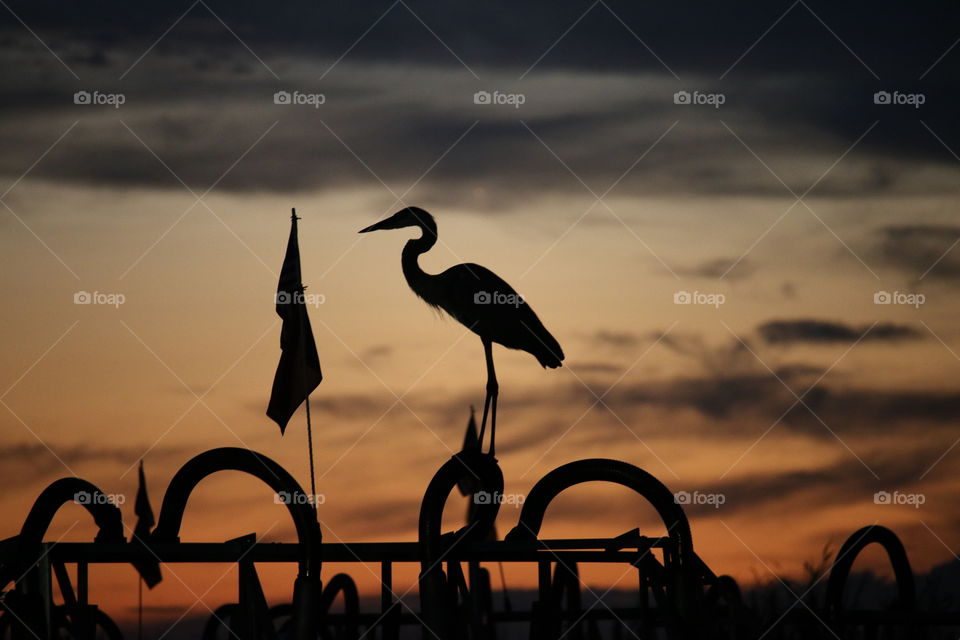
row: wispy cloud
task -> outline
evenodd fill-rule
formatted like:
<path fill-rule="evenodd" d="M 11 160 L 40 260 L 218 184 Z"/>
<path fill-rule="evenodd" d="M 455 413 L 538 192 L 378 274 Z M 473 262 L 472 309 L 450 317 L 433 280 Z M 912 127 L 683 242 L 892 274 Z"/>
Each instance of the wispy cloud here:
<path fill-rule="evenodd" d="M 916 328 L 906 325 L 887 323 L 878 323 L 871 328 L 871 324 L 858 326 L 838 321 L 811 319 L 794 319 L 790 320 L 772 320 L 764 323 L 758 329 L 760 336 L 769 344 L 793 344 L 804 343 L 815 344 L 854 343 L 861 339 L 866 342 L 898 342 L 923 338 L 925 334 Z"/>

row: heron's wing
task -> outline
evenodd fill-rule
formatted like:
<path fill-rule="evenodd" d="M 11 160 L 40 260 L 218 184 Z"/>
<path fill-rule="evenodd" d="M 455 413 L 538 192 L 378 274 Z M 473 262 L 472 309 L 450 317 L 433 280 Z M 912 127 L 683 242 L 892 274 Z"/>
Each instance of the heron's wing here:
<path fill-rule="evenodd" d="M 437 275 L 439 306 L 460 322 L 482 337 L 507 347 L 526 351 L 534 355 L 545 366 L 558 367 L 564 356 L 559 344 L 545 328 L 529 304 L 507 282 L 485 267 L 470 263 L 455 266 Z"/>
<path fill-rule="evenodd" d="M 492 303 L 496 300 L 504 300 L 508 297 L 518 297 L 517 293 L 507 282 L 485 267 L 471 263 L 462 263 L 454 266 L 435 276 L 439 295 L 438 305 L 456 319 L 469 327 L 475 323 L 488 321 L 496 315 L 496 305 Z"/>

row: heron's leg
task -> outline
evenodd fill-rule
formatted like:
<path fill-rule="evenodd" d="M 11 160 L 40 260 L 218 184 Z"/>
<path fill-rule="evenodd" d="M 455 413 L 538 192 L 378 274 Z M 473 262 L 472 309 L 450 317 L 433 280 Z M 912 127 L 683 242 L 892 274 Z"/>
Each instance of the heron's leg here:
<path fill-rule="evenodd" d="M 487 391 L 487 398 L 491 405 L 491 441 L 489 451 L 490 456 L 495 456 L 495 432 L 497 408 L 497 402 L 499 386 L 496 378 L 492 352 L 492 343 L 489 341 L 484 341 L 485 356 L 488 376 L 486 391 Z"/>
<path fill-rule="evenodd" d="M 491 401 L 491 442 L 489 451 L 490 457 L 495 457 L 495 435 L 496 423 L 497 409 L 498 389 L 495 389 L 492 394 Z"/>
<path fill-rule="evenodd" d="M 485 397 L 480 430 L 478 438 L 478 450 L 482 451 L 482 447 L 485 433 L 486 423 L 491 400 L 491 396 L 488 391 Z"/>
<path fill-rule="evenodd" d="M 491 395 L 489 389 L 489 366 L 490 358 L 487 356 L 488 378 L 487 391 L 485 397 L 481 422 L 481 426 L 478 438 L 478 449 L 482 451 L 486 425 L 491 399 Z M 485 356 L 491 352 L 492 346 L 487 340 L 482 340 L 483 343 Z"/>

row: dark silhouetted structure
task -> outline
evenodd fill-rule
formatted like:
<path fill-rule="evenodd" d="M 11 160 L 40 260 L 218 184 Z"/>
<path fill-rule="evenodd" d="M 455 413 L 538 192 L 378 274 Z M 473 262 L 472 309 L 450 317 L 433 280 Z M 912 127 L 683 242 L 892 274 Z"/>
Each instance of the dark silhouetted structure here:
<path fill-rule="evenodd" d="M 441 309 L 481 337 L 484 348 L 488 378 L 479 438 L 482 445 L 489 410 L 491 422 L 490 456 L 495 455 L 495 432 L 498 389 L 492 354 L 492 344 L 497 343 L 509 348 L 525 351 L 535 356 L 543 367 L 557 368 L 561 366 L 564 355 L 559 343 L 546 329 L 530 306 L 508 283 L 485 267 L 471 263 L 456 265 L 439 274 L 427 274 L 418 265 L 418 257 L 432 248 L 437 241 L 437 226 L 433 217 L 425 210 L 415 207 L 406 207 L 388 218 L 361 230 L 360 233 L 417 226 L 422 230 L 422 235 L 407 242 L 402 253 L 402 266 L 404 275 L 413 292 L 431 306 Z"/>
<path fill-rule="evenodd" d="M 139 482 L 135 505 L 135 512 L 137 520 L 132 536 L 131 542 L 141 545 L 150 538 L 151 531 L 155 524 L 154 514 L 149 499 L 142 459 L 139 465 Z M 143 580 L 151 589 L 162 581 L 162 575 L 159 563 L 154 556 L 145 560 L 139 560 L 133 564 Z"/>
<path fill-rule="evenodd" d="M 851 534 L 828 569 L 825 598 L 802 599 L 783 581 L 787 599 L 782 608 L 774 593 L 761 592 L 762 600 L 745 601 L 734 578 L 715 574 L 695 551 L 687 514 L 670 489 L 649 473 L 627 462 L 608 459 L 581 459 L 553 469 L 534 484 L 510 533 L 501 541 L 493 536 L 505 482 L 497 460 L 470 446 L 444 463 L 429 482 L 420 505 L 417 542 L 323 542 L 316 514 L 296 480 L 273 460 L 248 449 L 218 448 L 196 455 L 176 472 L 164 494 L 156 527 L 141 545 L 125 541 L 122 513 L 97 486 L 78 478 L 61 478 L 41 492 L 16 536 L 0 541 L 0 638 L 15 640 L 123 640 L 123 635 L 110 616 L 90 600 L 90 565 L 125 563 L 238 563 L 237 600 L 213 610 L 202 640 L 227 636 L 241 640 L 314 640 L 318 638 L 398 640 L 412 636 L 400 630 L 419 627 L 424 638 L 440 640 L 485 640 L 527 637 L 533 640 L 590 640 L 631 637 L 673 640 L 834 640 L 955 638 L 960 614 L 947 600 L 920 601 L 907 553 L 895 532 L 874 524 Z M 297 543 L 265 542 L 252 533 L 222 542 L 185 542 L 179 536 L 186 505 L 198 484 L 220 472 L 238 472 L 258 478 L 282 498 L 297 533 Z M 636 528 L 612 537 L 569 539 L 542 538 L 540 529 L 555 497 L 578 485 L 598 482 L 625 487 L 645 498 L 661 518 L 666 535 L 649 537 Z M 849 596 L 852 566 L 863 549 L 875 543 L 887 551 L 896 581 L 896 599 L 860 607 Z M 495 562 L 536 567 L 537 590 L 520 596 L 518 606 L 495 607 L 489 572 L 482 564 Z M 62 506 L 78 501 L 94 520 L 98 531 L 92 542 L 44 542 L 51 522 Z M 615 564 L 636 575 L 628 599 L 596 595 L 581 580 L 580 565 Z M 328 563 L 380 565 L 380 610 L 362 604 L 355 581 L 347 574 L 335 574 L 321 584 L 321 569 Z M 260 563 L 296 563 L 291 601 L 268 608 L 256 567 Z M 470 477 L 477 505 L 465 527 L 445 533 L 442 526 L 445 504 L 465 477 Z M 394 566 L 419 564 L 419 610 L 395 591 Z M 68 563 L 76 566 L 75 579 L 67 569 Z M 63 604 L 53 600 L 57 589 Z"/>

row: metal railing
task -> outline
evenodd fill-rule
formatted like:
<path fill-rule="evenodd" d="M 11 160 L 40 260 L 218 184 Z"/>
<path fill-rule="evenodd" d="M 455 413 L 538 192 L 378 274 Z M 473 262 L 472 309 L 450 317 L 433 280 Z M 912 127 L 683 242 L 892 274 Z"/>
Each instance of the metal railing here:
<path fill-rule="evenodd" d="M 203 637 L 212 640 L 224 625 L 240 640 L 260 638 L 399 638 L 403 627 L 420 627 L 424 637 L 445 640 L 496 638 L 503 624 L 527 623 L 531 640 L 594 640 L 600 620 L 611 620 L 627 629 L 626 637 L 695 640 L 790 637 L 789 628 L 796 616 L 785 616 L 776 632 L 764 628 L 742 598 L 736 582 L 730 576 L 717 576 L 696 554 L 687 516 L 667 487 L 644 470 L 619 460 L 589 459 L 566 464 L 545 475 L 528 494 L 517 523 L 502 541 L 491 539 L 500 502 L 477 503 L 463 529 L 442 533 L 442 511 L 454 487 L 468 485 L 473 493 L 503 494 L 503 476 L 495 459 L 478 451 L 462 451 L 443 464 L 424 491 L 417 542 L 363 543 L 322 543 L 313 505 L 294 501 L 287 505 L 298 535 L 297 543 L 258 543 L 252 535 L 221 543 L 184 542 L 179 539 L 180 524 L 191 493 L 204 478 L 221 471 L 241 472 L 258 478 L 277 492 L 302 495 L 300 486 L 280 465 L 263 455 L 245 449 L 225 448 L 203 452 L 179 469 L 165 492 L 157 525 L 146 543 L 126 542 L 119 508 L 97 499 L 85 506 L 99 529 L 93 542 L 43 543 L 43 537 L 57 510 L 79 491 L 101 494 L 100 489 L 76 477 L 57 480 L 40 494 L 17 536 L 0 542 L 0 588 L 14 587 L 1 595 L 0 640 L 42 640 L 66 637 L 89 640 L 98 636 L 121 640 L 123 636 L 106 611 L 89 602 L 88 568 L 92 564 L 125 564 L 152 560 L 162 563 L 239 563 L 238 603 L 222 605 L 209 620 Z M 840 550 L 831 568 L 823 609 L 805 612 L 823 624 L 807 638 L 915 637 L 903 630 L 960 625 L 957 611 L 921 611 L 917 606 L 913 574 L 903 545 L 891 530 L 873 525 L 854 532 Z M 610 538 L 540 539 L 539 533 L 552 501 L 565 490 L 581 483 L 600 481 L 633 489 L 657 510 L 667 534 L 649 538 L 635 529 Z M 844 591 L 858 553 L 873 543 L 886 549 L 899 589 L 897 600 L 884 610 L 869 611 L 844 607 Z M 579 566 L 592 563 L 624 565 L 637 573 L 634 606 L 583 607 Z M 531 606 L 518 610 L 495 610 L 489 573 L 482 563 L 523 563 L 537 568 L 538 586 Z M 321 583 L 322 562 L 379 564 L 380 600 L 378 608 L 362 612 L 356 585 L 348 574 L 338 574 Z M 295 563 L 298 568 L 291 604 L 267 608 L 255 567 L 258 563 Z M 419 612 L 396 597 L 393 577 L 396 564 L 419 564 Z M 344 600 L 343 613 L 330 613 L 336 599 Z M 75 586 L 65 567 L 72 564 L 77 566 Z M 63 603 L 53 603 L 54 584 L 58 585 Z"/>

